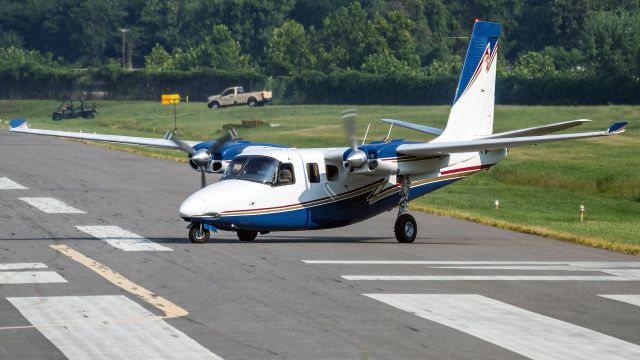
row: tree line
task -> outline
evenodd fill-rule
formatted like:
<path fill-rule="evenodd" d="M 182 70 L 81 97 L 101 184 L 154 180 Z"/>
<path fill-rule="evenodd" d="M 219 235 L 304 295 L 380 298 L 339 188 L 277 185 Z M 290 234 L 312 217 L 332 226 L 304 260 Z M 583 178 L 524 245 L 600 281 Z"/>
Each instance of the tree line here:
<path fill-rule="evenodd" d="M 123 77 L 122 68 L 134 68 L 150 74 L 191 73 L 241 74 L 262 79 L 267 76 L 295 79 L 300 84 L 317 79 L 347 78 L 359 74 L 365 79 L 378 77 L 411 79 L 446 78 L 455 77 L 459 72 L 474 19 L 499 22 L 503 25 L 497 75 L 504 79 L 512 77 L 528 80 L 622 78 L 637 82 L 640 77 L 640 0 L 601 1 L 591 0 L 466 0 L 369 0 L 359 1 L 337 0 L 131 0 L 35 0 L 27 1 L 1 0 L 0 5 L 0 75 L 4 78 L 64 78 L 77 69 L 88 69 L 101 75 L 101 81 Z"/>

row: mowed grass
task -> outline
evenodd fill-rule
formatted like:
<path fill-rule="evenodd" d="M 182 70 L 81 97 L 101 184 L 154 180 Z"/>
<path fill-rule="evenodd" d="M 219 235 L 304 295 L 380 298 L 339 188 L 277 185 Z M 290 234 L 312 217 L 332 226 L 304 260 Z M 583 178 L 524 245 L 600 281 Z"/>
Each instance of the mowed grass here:
<path fill-rule="evenodd" d="M 606 129 L 613 122 L 623 120 L 631 122 L 625 133 L 617 136 L 523 147 L 511 149 L 508 158 L 495 167 L 414 201 L 414 208 L 514 229 L 632 253 L 640 252 L 640 106 L 582 106 L 566 107 L 520 106 L 497 106 L 494 127 L 497 132 L 568 120 L 587 118 L 594 121 L 569 131 L 597 131 Z M 184 139 L 203 140 L 219 137 L 223 124 L 238 124 L 245 120 L 264 120 L 272 126 L 238 130 L 240 137 L 256 141 L 270 142 L 299 147 L 319 147 L 346 146 L 347 142 L 340 120 L 341 112 L 350 107 L 322 105 L 296 106 L 235 107 L 209 111 L 203 103 L 182 103 L 177 106 L 179 135 Z M 53 122 L 49 114 L 59 106 L 58 101 L 0 101 L 0 119 L 27 118 L 32 127 L 62 130 L 160 137 L 173 127 L 173 109 L 158 102 L 117 101 L 96 101 L 100 112 L 94 120 L 76 119 Z M 386 137 L 389 127 L 378 119 L 387 117 L 444 128 L 450 106 L 358 106 L 359 132 L 363 135 L 370 122 L 369 141 Z M 427 141 L 431 136 L 394 126 L 391 137 Z M 159 157 L 183 159 L 183 155 L 173 151 L 135 148 L 137 152 Z M 580 223 L 579 205 L 586 205 L 586 223 Z M 493 203 L 496 199 L 500 201 L 501 207 L 496 210 Z M 131 147 L 115 146 L 130 151 Z"/>

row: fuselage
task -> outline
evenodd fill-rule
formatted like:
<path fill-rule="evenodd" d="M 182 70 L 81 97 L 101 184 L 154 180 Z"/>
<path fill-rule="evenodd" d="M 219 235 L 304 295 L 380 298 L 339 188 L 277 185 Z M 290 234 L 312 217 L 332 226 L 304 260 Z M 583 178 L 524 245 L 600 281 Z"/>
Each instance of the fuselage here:
<path fill-rule="evenodd" d="M 428 157 L 398 156 L 394 149 L 407 142 L 396 141 L 389 143 L 374 143 L 360 146 L 368 155 L 369 166 L 358 169 L 350 169 L 344 165 L 343 160 L 349 152 L 349 148 L 324 148 L 312 149 L 278 148 L 258 146 L 247 147 L 229 163 L 221 180 L 194 193 L 183 202 L 180 208 L 180 216 L 186 221 L 207 224 L 223 230 L 280 231 L 334 228 L 356 223 L 393 209 L 400 203 L 400 176 L 408 176 L 410 180 L 409 201 L 494 165 L 506 156 L 506 149 L 495 151 L 467 153 Z"/>

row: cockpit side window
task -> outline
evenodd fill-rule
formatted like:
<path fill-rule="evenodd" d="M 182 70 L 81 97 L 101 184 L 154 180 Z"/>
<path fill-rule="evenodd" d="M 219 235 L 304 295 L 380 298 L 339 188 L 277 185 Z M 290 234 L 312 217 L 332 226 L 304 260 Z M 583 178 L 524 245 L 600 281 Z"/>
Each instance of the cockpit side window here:
<path fill-rule="evenodd" d="M 278 170 L 278 176 L 276 184 L 278 186 L 295 184 L 295 179 L 293 165 L 289 163 L 281 163 Z"/>

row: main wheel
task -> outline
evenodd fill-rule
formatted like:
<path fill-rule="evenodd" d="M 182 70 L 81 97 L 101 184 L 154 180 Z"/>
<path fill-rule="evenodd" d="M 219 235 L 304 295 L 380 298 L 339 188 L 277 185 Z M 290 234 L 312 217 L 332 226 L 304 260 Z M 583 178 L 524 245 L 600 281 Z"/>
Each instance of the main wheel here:
<path fill-rule="evenodd" d="M 254 231 L 237 231 L 237 235 L 240 241 L 253 241 L 257 236 L 258 232 Z"/>
<path fill-rule="evenodd" d="M 252 98 L 248 99 L 248 106 L 250 107 L 254 107 L 258 105 L 256 104 L 258 104 L 256 99 L 255 98 Z"/>
<path fill-rule="evenodd" d="M 412 215 L 406 213 L 399 216 L 396 221 L 394 230 L 396 238 L 399 243 L 411 243 L 415 240 L 417 233 L 417 227 L 415 219 Z"/>
<path fill-rule="evenodd" d="M 209 231 L 205 229 L 201 229 L 199 225 L 193 225 L 189 231 L 189 238 L 192 243 L 207 243 L 210 237 L 210 233 Z"/>
<path fill-rule="evenodd" d="M 214 101 L 210 103 L 209 102 L 208 107 L 211 109 L 216 109 L 220 107 L 220 103 L 216 101 Z"/>

